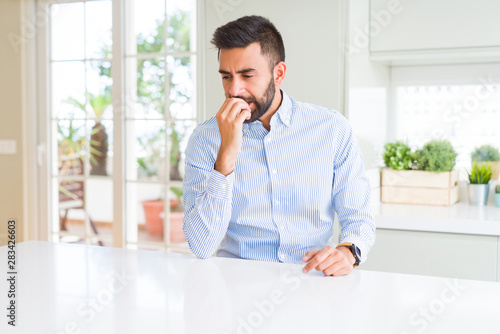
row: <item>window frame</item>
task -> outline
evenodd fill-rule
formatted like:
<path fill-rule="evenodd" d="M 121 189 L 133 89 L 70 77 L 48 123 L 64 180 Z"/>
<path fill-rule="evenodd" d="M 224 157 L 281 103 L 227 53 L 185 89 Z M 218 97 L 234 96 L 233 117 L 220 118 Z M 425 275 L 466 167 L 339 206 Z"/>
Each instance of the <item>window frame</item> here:
<path fill-rule="evenodd" d="M 57 212 L 50 208 L 53 203 L 51 199 L 53 193 L 51 169 L 51 147 L 54 134 L 50 131 L 52 119 L 50 101 L 51 91 L 50 62 L 50 6 L 55 4 L 99 1 L 97 0 L 45 0 L 33 2 L 33 14 L 44 17 L 43 24 L 39 24 L 37 36 L 29 43 L 36 51 L 38 57 L 31 57 L 35 70 L 31 75 L 27 75 L 32 82 L 36 81 L 36 87 L 32 97 L 36 102 L 36 106 L 28 111 L 31 120 L 37 119 L 36 132 L 32 141 L 31 152 L 36 152 L 37 165 L 28 167 L 37 187 L 33 201 L 35 204 L 36 218 L 29 223 L 36 232 L 34 237 L 42 240 L 51 241 L 54 236 L 65 234 L 60 232 L 53 232 L 51 227 L 54 217 Z M 126 105 L 125 68 L 125 61 L 127 56 L 125 48 L 125 25 L 127 20 L 125 7 L 131 0 L 111 0 L 112 6 L 112 50 L 113 56 L 111 60 L 112 74 L 113 136 L 113 172 L 110 178 L 113 183 L 113 225 L 112 237 L 99 235 L 99 240 L 112 242 L 113 247 L 123 248 L 128 247 L 126 239 L 126 205 L 125 140 L 126 119 L 125 114 Z M 196 28 L 196 77 L 195 79 L 196 119 L 197 125 L 206 119 L 205 96 L 205 41 L 204 26 L 205 1 L 195 0 Z M 168 238 L 163 240 L 163 249 L 168 250 L 175 250 L 175 245 L 170 246 Z M 85 233 L 85 243 L 88 244 L 93 235 Z M 139 242 L 135 245 L 147 245 L 147 242 Z M 165 236 L 169 229 L 167 222 Z"/>

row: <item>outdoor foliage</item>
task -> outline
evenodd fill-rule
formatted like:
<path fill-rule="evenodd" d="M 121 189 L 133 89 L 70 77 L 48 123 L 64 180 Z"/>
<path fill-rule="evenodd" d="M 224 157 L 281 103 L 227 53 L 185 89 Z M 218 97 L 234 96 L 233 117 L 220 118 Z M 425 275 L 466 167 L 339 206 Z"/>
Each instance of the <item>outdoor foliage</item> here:
<path fill-rule="evenodd" d="M 174 63 L 166 63 L 163 57 L 156 58 L 137 59 L 137 102 L 144 106 L 146 110 L 154 110 L 161 115 L 165 115 L 165 98 L 180 103 L 189 103 L 190 95 L 185 85 L 174 81 L 173 69 L 180 67 L 185 67 L 189 70 L 189 57 L 169 58 Z M 169 136 L 170 148 L 169 156 L 170 160 L 170 169 L 169 174 L 171 180 L 182 180 L 179 169 L 181 154 L 179 145 L 186 134 L 182 123 L 167 123 L 167 129 L 149 133 L 138 139 L 140 151 L 137 160 L 137 165 L 139 176 L 153 177 L 161 175 L 161 169 L 165 168 L 164 155 L 160 155 L 158 144 L 162 144 L 165 135 Z M 140 32 L 137 36 L 137 53 L 162 53 L 166 47 L 171 51 L 189 51 L 190 45 L 190 16 L 185 12 L 180 10 L 167 18 L 169 25 L 165 31 L 164 20 L 157 20 L 154 33 L 145 35 Z M 101 65 L 99 69 L 101 75 L 110 76 L 111 72 L 105 65 Z M 169 95 L 165 91 L 165 81 L 168 77 Z M 103 54 L 109 54 L 111 50 L 105 50 Z M 166 30 L 167 36 L 163 38 Z"/>
<path fill-rule="evenodd" d="M 106 110 L 111 106 L 112 100 L 110 87 L 106 87 L 106 89 L 102 90 L 99 94 L 95 95 L 89 92 L 87 94 L 87 101 L 95 118 L 96 122 L 92 128 L 90 135 L 89 147 L 90 151 L 91 175 L 107 175 L 106 167 L 107 169 L 108 143 L 108 135 L 104 126 L 101 122 L 101 118 Z M 86 112 L 86 108 L 85 103 L 78 100 L 70 96 L 66 101 L 68 103 L 85 112 Z"/>

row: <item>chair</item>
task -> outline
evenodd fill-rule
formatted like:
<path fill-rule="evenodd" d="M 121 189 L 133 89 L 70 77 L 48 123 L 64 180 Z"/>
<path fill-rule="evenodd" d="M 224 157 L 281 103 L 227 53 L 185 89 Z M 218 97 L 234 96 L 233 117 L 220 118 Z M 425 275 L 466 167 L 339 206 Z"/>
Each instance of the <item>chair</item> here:
<path fill-rule="evenodd" d="M 60 183 L 59 188 L 59 211 L 64 210 L 64 214 L 59 216 L 60 231 L 67 231 L 66 223 L 69 210 L 82 210 L 86 212 L 85 203 L 85 182 L 78 180 L 65 180 Z M 59 169 L 60 175 L 84 175 L 83 170 L 83 161 L 78 157 L 77 159 L 65 160 Z M 96 225 L 89 215 L 87 213 L 93 232 L 97 235 L 99 234 Z M 103 246 L 102 240 L 97 242 L 101 246 Z"/>

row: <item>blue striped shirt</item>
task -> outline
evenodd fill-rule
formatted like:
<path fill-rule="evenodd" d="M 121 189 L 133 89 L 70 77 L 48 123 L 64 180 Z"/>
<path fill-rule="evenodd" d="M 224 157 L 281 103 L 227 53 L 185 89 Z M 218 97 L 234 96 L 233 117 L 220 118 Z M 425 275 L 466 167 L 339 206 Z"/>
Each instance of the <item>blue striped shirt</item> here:
<path fill-rule="evenodd" d="M 265 129 L 260 121 L 244 124 L 241 151 L 236 160 L 234 172 L 225 177 L 213 168 L 220 145 L 220 134 L 215 117 L 209 119 L 197 127 L 189 140 L 185 154 L 184 201 L 185 212 L 183 231 L 194 254 L 202 258 L 210 257 L 219 248 L 217 255 L 267 261 L 299 263 L 307 251 L 331 245 L 335 212 L 338 216 L 341 227 L 341 242 L 353 242 L 361 251 L 363 263 L 375 239 L 375 227 L 373 215 L 370 209 L 370 183 L 364 172 L 364 164 L 356 139 L 348 122 L 338 111 L 295 101 L 282 92 L 282 103 L 270 121 L 270 132 Z"/>

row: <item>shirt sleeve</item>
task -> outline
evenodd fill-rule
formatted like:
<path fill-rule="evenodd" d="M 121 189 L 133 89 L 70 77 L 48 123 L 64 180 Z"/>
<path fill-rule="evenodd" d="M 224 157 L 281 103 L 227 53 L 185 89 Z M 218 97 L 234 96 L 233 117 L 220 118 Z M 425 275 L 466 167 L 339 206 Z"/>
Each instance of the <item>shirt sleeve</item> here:
<path fill-rule="evenodd" d="M 349 242 L 354 244 L 361 250 L 361 262 L 365 262 L 368 254 L 375 241 L 375 223 L 370 204 L 371 189 L 369 180 L 364 171 L 364 164 L 358 144 L 351 127 L 347 120 L 341 115 L 337 126 L 338 132 L 335 144 L 336 146 L 334 166 L 334 177 L 332 190 L 333 206 L 338 215 L 341 228 L 341 232 L 340 243 Z"/>
<path fill-rule="evenodd" d="M 207 146 L 207 140 L 203 140 L 202 133 L 195 131 L 189 141 L 186 149 L 185 168 L 185 175 L 183 185 L 184 192 L 183 197 L 185 212 L 183 224 L 183 230 L 190 248 L 194 254 L 201 258 L 207 258 L 213 255 L 220 244 L 227 230 L 231 213 L 232 195 L 234 172 L 225 176 L 214 169 L 215 159 Z"/>

